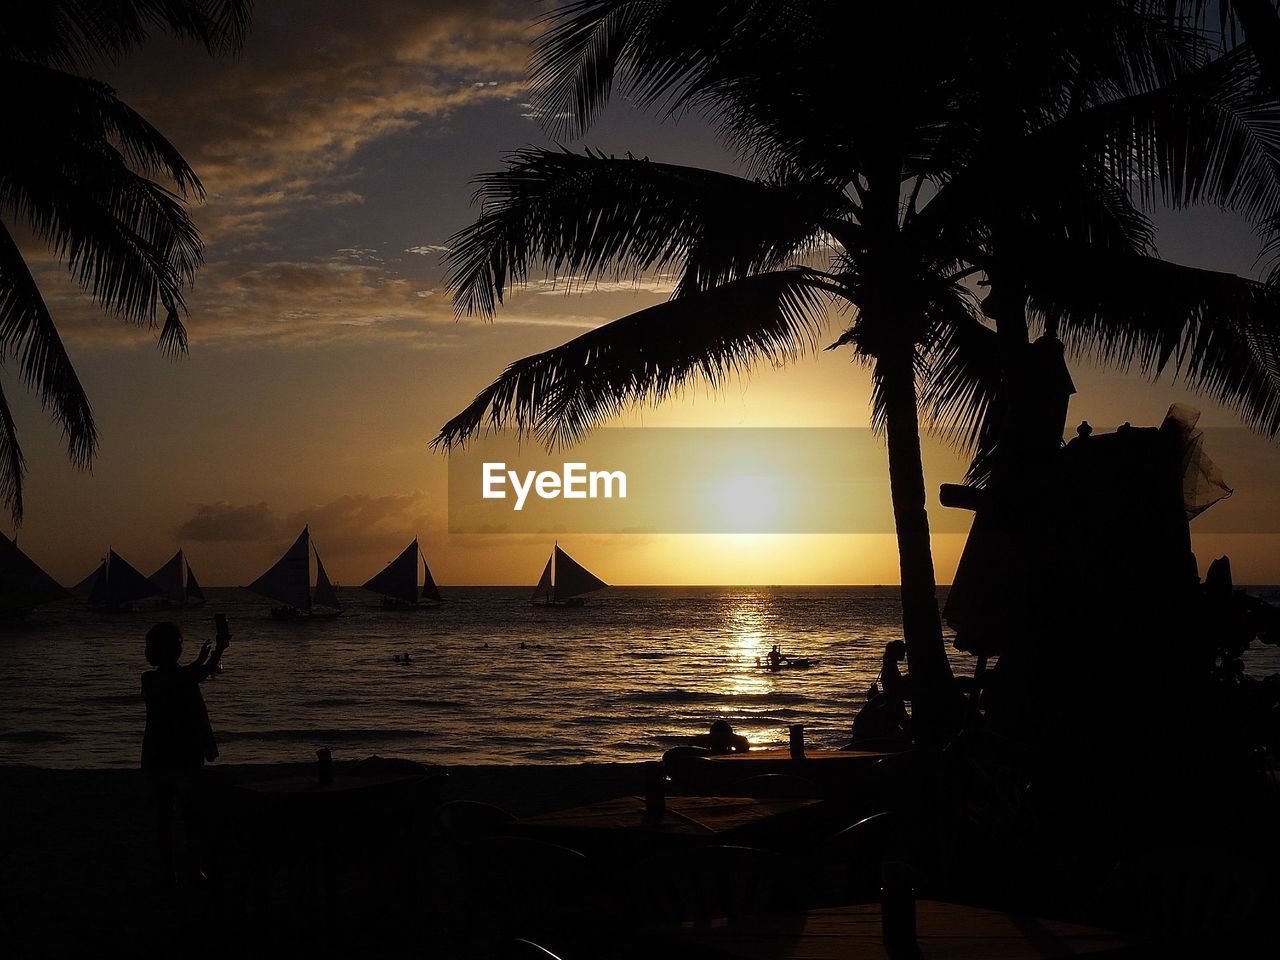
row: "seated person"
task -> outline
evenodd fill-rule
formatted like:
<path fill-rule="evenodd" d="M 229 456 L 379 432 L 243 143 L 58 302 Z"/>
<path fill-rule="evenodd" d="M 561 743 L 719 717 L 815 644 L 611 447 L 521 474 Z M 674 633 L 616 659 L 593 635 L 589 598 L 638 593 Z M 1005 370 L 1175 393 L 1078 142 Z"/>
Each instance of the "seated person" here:
<path fill-rule="evenodd" d="M 735 734 L 728 720 L 721 718 L 711 724 L 709 733 L 693 738 L 693 744 L 707 749 L 716 754 L 739 752 L 747 752 L 750 748 L 749 743 L 745 737 Z"/>
<path fill-rule="evenodd" d="M 886 645 L 880 678 L 881 691 L 872 695 L 855 717 L 852 730 L 854 739 L 845 749 L 874 748 L 904 748 L 910 745 L 909 729 L 910 719 L 906 709 L 906 701 L 910 699 L 910 676 L 904 677 L 898 665 L 905 659 L 905 642 L 897 639 Z"/>

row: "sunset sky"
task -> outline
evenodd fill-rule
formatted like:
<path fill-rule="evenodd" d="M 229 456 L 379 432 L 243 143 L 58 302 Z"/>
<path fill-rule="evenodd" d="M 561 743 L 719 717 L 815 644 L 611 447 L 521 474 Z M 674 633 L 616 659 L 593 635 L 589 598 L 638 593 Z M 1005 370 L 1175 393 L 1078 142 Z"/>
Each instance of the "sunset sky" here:
<path fill-rule="evenodd" d="M 43 251 L 32 248 L 32 262 L 97 413 L 103 447 L 90 475 L 72 469 L 40 404 L 6 379 L 30 467 L 21 546 L 60 580 L 73 583 L 92 570 L 108 543 L 148 573 L 182 545 L 202 583 L 247 584 L 308 524 L 333 578 L 359 584 L 418 535 L 440 584 L 534 583 L 551 544 L 547 535 L 448 535 L 446 527 L 446 461 L 426 446 L 441 425 L 509 362 L 664 298 L 664 279 L 571 295 L 542 282 L 512 297 L 493 323 L 454 319 L 440 264 L 449 236 L 472 220 L 470 177 L 497 168 L 509 149 L 549 143 L 528 106 L 522 85 L 535 3 L 258 0 L 251 34 L 240 58 L 213 61 L 195 47 L 160 42 L 100 74 L 175 142 L 201 175 L 210 196 L 195 212 L 208 246 L 207 262 L 190 297 L 190 358 L 174 362 L 158 355 L 152 335 L 102 318 Z M 612 583 L 896 583 L 897 557 L 891 535 L 656 536 L 585 534 L 561 542 L 583 563 Z M 809 355 L 784 370 L 765 369 L 717 394 L 704 389 L 618 421 L 629 426 L 866 427 L 870 387 L 867 373 L 840 352 Z M 1280 582 L 1279 450 L 1262 440 L 1229 433 L 1216 449 L 1212 430 L 1208 443 L 1237 494 L 1193 523 L 1202 572 L 1211 557 L 1229 552 L 1240 582 Z M 1167 381 L 1154 385 L 1077 361 L 1070 422 L 1158 424 L 1171 401 L 1188 401 L 1204 410 L 1203 426 L 1232 427 L 1233 415 Z M 732 170 L 733 162 L 698 120 L 660 126 L 619 100 L 580 147 Z M 1213 211 L 1162 216 L 1161 253 L 1180 262 L 1247 273 L 1255 271 L 1256 241 L 1242 225 Z M 938 578 L 949 582 L 964 538 L 954 532 L 935 539 Z M 964 465 L 957 459 L 930 472 L 929 487 L 959 479 Z"/>

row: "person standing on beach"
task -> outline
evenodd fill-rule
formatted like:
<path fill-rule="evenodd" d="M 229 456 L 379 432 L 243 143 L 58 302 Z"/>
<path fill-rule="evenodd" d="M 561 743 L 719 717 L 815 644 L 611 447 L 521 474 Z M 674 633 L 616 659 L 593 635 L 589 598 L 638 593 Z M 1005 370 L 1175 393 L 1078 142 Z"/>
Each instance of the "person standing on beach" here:
<path fill-rule="evenodd" d="M 203 819 L 193 802 L 199 771 L 205 762 L 214 760 L 219 754 L 204 700 L 198 685 L 218 671 L 222 655 L 229 643 L 230 634 L 220 622 L 216 647 L 210 655 L 210 644 L 206 641 L 196 659 L 188 666 L 179 666 L 184 638 L 178 624 L 167 622 L 154 625 L 146 634 L 145 657 L 155 669 L 142 674 L 142 693 L 146 706 L 146 722 L 143 738 L 141 765 L 152 784 L 156 800 L 157 834 L 164 883 L 171 885 L 175 882 L 173 839 L 174 800 L 181 802 L 190 845 L 198 859 L 203 838 Z"/>

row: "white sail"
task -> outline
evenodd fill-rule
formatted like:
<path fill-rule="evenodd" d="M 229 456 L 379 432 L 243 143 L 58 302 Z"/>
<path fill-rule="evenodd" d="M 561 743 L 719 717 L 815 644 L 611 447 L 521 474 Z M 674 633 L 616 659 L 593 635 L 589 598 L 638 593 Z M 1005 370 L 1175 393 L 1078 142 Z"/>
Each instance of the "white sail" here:
<path fill-rule="evenodd" d="M 310 544 L 308 527 L 305 528 L 294 543 L 273 566 L 248 587 L 252 591 L 309 613 L 311 606 L 311 594 L 309 580 L 309 566 Z"/>
<path fill-rule="evenodd" d="M 316 555 L 317 575 L 313 601 L 315 605 L 336 609 L 341 608 L 336 592 L 325 571 L 317 550 Z"/>
<path fill-rule="evenodd" d="M 555 567 L 554 600 L 562 601 L 607 587 L 608 585 L 575 561 L 557 545 L 554 549 Z"/>
<path fill-rule="evenodd" d="M 532 600 L 536 602 L 550 602 L 554 599 L 552 588 L 552 569 L 554 554 L 548 560 L 540 579 L 533 594 Z"/>
<path fill-rule="evenodd" d="M 183 603 L 186 598 L 184 579 L 185 567 L 185 558 L 181 549 L 174 556 L 150 577 L 163 596 L 175 603 Z"/>

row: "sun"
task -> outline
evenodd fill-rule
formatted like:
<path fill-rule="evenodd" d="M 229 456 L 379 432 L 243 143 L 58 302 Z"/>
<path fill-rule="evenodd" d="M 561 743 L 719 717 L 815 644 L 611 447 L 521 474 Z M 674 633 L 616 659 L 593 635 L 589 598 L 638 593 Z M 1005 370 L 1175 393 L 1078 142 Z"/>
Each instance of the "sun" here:
<path fill-rule="evenodd" d="M 776 478 L 757 474 L 743 474 L 729 477 L 717 486 L 714 491 L 715 514 L 726 532 L 747 532 L 758 531 L 768 528 L 778 516 L 781 505 L 781 495 Z"/>

